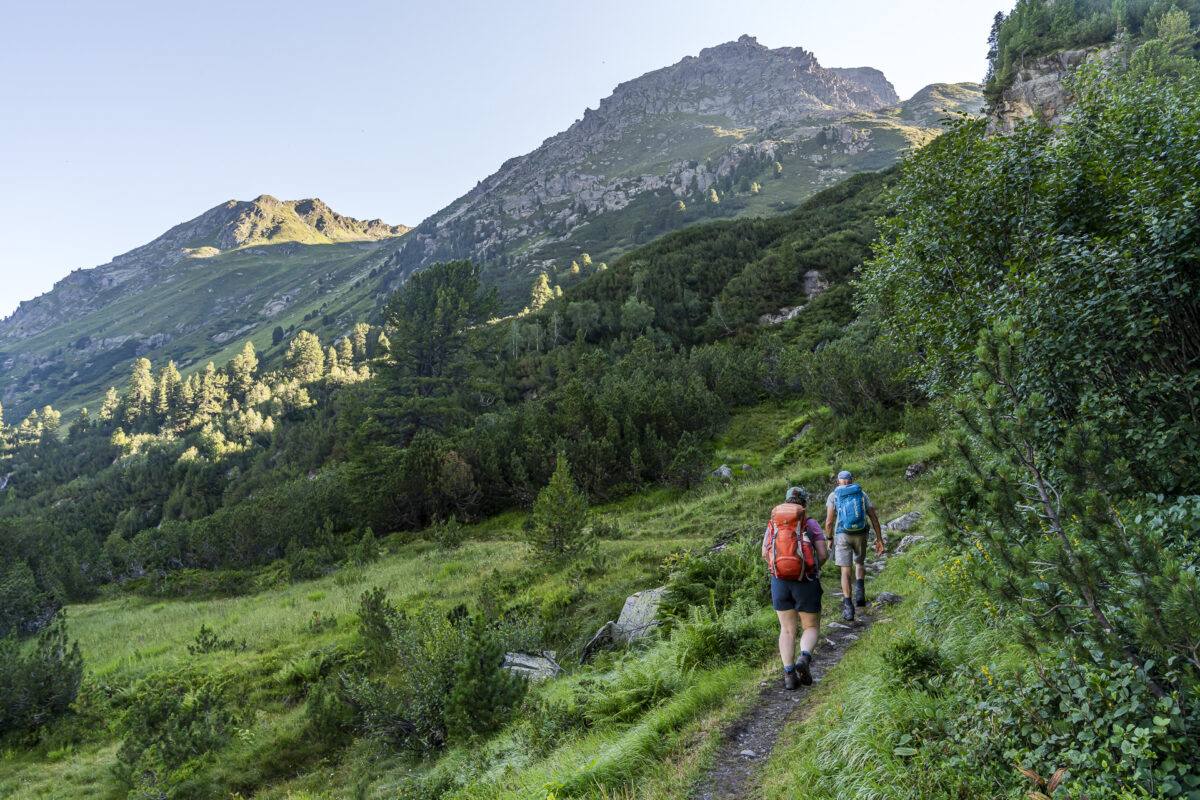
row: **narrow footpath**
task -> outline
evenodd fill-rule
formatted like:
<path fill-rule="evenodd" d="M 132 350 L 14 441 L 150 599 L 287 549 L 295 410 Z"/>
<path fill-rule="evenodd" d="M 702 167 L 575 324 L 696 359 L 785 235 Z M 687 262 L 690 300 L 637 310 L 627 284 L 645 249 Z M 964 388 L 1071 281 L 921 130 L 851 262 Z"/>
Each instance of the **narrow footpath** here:
<path fill-rule="evenodd" d="M 758 698 L 742 717 L 729 725 L 721 733 L 722 742 L 712 764 L 698 780 L 689 796 L 690 800 L 745 800 L 753 796 L 761 767 L 770 755 L 782 730 L 802 719 L 812 705 L 806 701 L 810 693 L 879 617 L 886 614 L 886 606 L 875 599 L 866 609 L 856 609 L 856 619 L 851 623 L 843 623 L 841 616 L 841 593 L 837 592 L 833 599 L 833 611 L 824 613 L 823 627 L 828 626 L 828 633 L 821 637 L 812 667 L 814 685 L 791 691 L 785 690 L 777 655 L 774 662 L 777 675 L 760 684 Z M 872 597 L 870 579 L 883 569 L 890 552 L 868 562 L 868 598 Z M 826 608 L 830 606 L 827 595 Z"/>

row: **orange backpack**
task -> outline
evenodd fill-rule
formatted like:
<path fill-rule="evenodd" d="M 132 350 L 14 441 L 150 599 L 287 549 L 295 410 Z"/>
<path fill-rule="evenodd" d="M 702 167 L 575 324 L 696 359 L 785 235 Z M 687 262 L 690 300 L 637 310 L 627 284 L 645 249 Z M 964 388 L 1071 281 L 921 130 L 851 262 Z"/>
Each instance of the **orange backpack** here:
<path fill-rule="evenodd" d="M 769 569 L 774 577 L 789 580 L 804 580 L 814 574 L 816 566 L 814 545 L 807 531 L 807 517 L 800 505 L 785 503 L 774 508 L 771 518 L 772 530 L 767 552 Z"/>

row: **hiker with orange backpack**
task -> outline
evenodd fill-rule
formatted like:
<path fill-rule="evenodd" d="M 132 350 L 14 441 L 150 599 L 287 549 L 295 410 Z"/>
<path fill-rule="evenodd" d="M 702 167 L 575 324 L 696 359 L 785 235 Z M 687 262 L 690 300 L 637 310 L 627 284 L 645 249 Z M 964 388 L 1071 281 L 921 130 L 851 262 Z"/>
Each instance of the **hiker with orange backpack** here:
<path fill-rule="evenodd" d="M 811 671 L 812 651 L 818 639 L 821 608 L 820 566 L 828 557 L 826 538 L 819 523 L 806 515 L 807 494 L 803 488 L 792 487 L 787 490 L 784 503 L 774 508 L 763 537 L 762 554 L 770 570 L 772 603 L 780 621 L 779 650 L 785 672 L 784 688 L 792 691 L 799 685 L 812 685 Z M 795 658 L 797 627 L 802 628 L 800 659 Z"/>
<path fill-rule="evenodd" d="M 834 541 L 835 564 L 841 568 L 841 575 L 843 619 L 848 622 L 855 618 L 855 606 L 865 607 L 865 562 L 869 520 L 876 534 L 875 547 L 877 555 L 882 555 L 886 546 L 878 518 L 869 498 L 859 485 L 853 481 L 852 472 L 843 469 L 837 476 L 837 486 L 826 499 L 827 515 L 825 527 L 827 535 Z M 851 599 L 850 574 L 854 567 L 856 581 L 853 601 Z"/>

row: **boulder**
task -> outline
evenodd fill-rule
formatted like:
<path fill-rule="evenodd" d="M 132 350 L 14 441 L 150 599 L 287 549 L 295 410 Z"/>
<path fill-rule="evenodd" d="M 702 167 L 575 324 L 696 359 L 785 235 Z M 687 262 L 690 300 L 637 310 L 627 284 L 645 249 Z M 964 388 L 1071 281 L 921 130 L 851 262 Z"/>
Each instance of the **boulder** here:
<path fill-rule="evenodd" d="M 614 636 L 617 641 L 633 641 L 643 636 L 652 628 L 659 624 L 656 617 L 666 586 L 660 587 L 636 593 L 628 597 L 617 621 Z"/>
<path fill-rule="evenodd" d="M 921 513 L 917 511 L 912 511 L 888 522 L 884 525 L 884 529 L 888 531 L 893 531 L 904 532 L 913 528 L 922 517 Z"/>
<path fill-rule="evenodd" d="M 900 595 L 890 592 L 884 591 L 878 593 L 875 597 L 874 604 L 882 606 L 903 602 L 904 597 Z"/>
<path fill-rule="evenodd" d="M 922 475 L 927 471 L 928 467 L 926 463 L 922 462 L 916 462 L 907 467 L 904 476 L 906 480 L 913 480 Z"/>
<path fill-rule="evenodd" d="M 830 285 L 829 281 L 817 270 L 809 270 L 804 275 L 804 290 L 807 301 L 811 301 L 826 291 Z"/>
<path fill-rule="evenodd" d="M 728 465 L 724 464 L 709 474 L 723 480 L 730 480 L 733 476 L 733 471 Z"/>
<path fill-rule="evenodd" d="M 914 544 L 925 539 L 927 537 L 921 535 L 911 534 L 904 537 L 896 548 L 894 553 L 899 554 L 903 553 Z"/>
<path fill-rule="evenodd" d="M 611 646 L 616 643 L 617 639 L 616 633 L 617 627 L 617 623 L 610 620 L 603 625 L 592 638 L 583 648 L 580 657 L 580 663 L 586 663 L 597 650 Z"/>
<path fill-rule="evenodd" d="M 553 677 L 563 669 L 554 661 L 555 651 L 544 651 L 540 654 L 535 654 L 515 652 L 506 653 L 503 668 L 524 675 L 531 681 L 538 681 Z"/>

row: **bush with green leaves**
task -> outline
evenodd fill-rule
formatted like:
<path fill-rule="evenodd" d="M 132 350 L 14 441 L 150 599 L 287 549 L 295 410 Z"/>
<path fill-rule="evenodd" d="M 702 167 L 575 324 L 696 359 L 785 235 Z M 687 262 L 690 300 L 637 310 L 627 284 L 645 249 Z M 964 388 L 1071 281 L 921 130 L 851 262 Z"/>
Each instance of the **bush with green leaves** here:
<path fill-rule="evenodd" d="M 1200 798 L 1200 706 L 1194 694 L 1173 692 L 1159 696 L 1145 674 L 1127 663 L 1115 662 L 1099 667 L 1061 659 L 1006 680 L 960 672 L 953 686 L 957 704 L 968 709 L 964 715 L 926 721 L 934 727 L 918 727 L 911 733 L 942 768 L 989 776 L 1000 785 L 1012 783 L 1014 767 L 1024 767 L 1046 777 L 1063 767 L 1068 771 L 1062 785 L 1063 795 L 1076 798 L 1082 793 L 1092 800 L 1122 800 L 1140 796 Z"/>
<path fill-rule="evenodd" d="M 386 623 L 388 638 L 381 651 L 381 671 L 341 673 L 343 690 L 359 716 L 362 733 L 396 748 L 424 755 L 444 747 L 450 739 L 492 732 L 518 707 L 524 688 L 523 679 L 515 679 L 503 670 L 506 628 L 469 617 L 465 612 L 444 614 L 428 608 L 412 614 L 403 614 L 370 593 L 364 596 L 364 606 L 371 607 L 371 629 L 375 626 L 376 607 Z M 478 703 L 471 699 L 470 690 L 490 695 L 490 703 Z"/>
<path fill-rule="evenodd" d="M 962 472 L 941 491 L 941 506 L 961 545 L 983 547 L 988 557 L 977 577 L 1013 614 L 1012 628 L 1034 652 L 1067 647 L 1077 659 L 1100 668 L 1117 659 L 1146 671 L 1160 692 L 1172 690 L 1145 664 L 1179 659 L 1171 674 L 1194 689 L 1200 679 L 1196 650 L 1200 611 L 1193 600 L 1200 588 L 1196 550 L 1188 545 L 1200 528 L 1192 499 L 1200 490 L 1200 472 L 1183 466 L 1200 461 L 1200 271 L 1196 256 L 1200 235 L 1191 197 L 1200 187 L 1200 167 L 1185 131 L 1200 130 L 1200 84 L 1099 76 L 1085 70 L 1076 87 L 1079 101 L 1070 121 L 1055 132 L 1030 124 L 1010 136 L 987 137 L 982 123 L 966 120 L 908 161 L 892 197 L 896 212 L 861 281 L 868 299 L 882 309 L 891 341 L 921 357 L 913 363 L 923 384 L 953 414 Z M 1152 522 L 1170 509 L 1179 511 L 1175 525 Z M 1174 598 L 1171 614 L 1162 613 L 1163 598 Z"/>
<path fill-rule="evenodd" d="M 116 774 L 129 788 L 131 797 L 167 798 L 186 795 L 207 783 L 201 773 L 233 736 L 241 720 L 223 685 L 209 677 L 193 671 L 148 675 L 118 700 L 121 711 L 114 727 L 123 740 L 117 754 Z"/>
<path fill-rule="evenodd" d="M 22 644 L 14 632 L 0 639 L 0 731 L 14 734 L 35 731 L 67 712 L 78 695 L 82 680 L 83 662 L 78 643 L 68 639 L 65 610 L 60 610 L 49 624 L 38 635 L 29 653 L 24 653 Z"/>
<path fill-rule="evenodd" d="M 882 657 L 891 677 L 898 685 L 911 688 L 918 687 L 927 689 L 931 687 L 931 682 L 943 673 L 947 665 L 938 647 L 915 634 L 906 632 L 895 637 L 889 641 L 882 651 Z"/>

